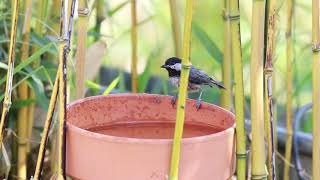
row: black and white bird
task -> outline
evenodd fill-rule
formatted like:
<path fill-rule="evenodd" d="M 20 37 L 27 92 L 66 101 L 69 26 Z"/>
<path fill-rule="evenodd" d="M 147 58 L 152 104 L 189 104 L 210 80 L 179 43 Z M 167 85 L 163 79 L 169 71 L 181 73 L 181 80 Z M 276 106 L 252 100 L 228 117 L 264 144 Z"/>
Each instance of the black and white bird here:
<path fill-rule="evenodd" d="M 201 86 L 203 85 L 207 85 L 211 87 L 216 86 L 221 89 L 225 89 L 225 88 L 222 83 L 219 82 L 205 73 L 205 72 L 192 66 L 191 65 L 190 74 L 189 72 L 188 92 L 196 92 L 200 91 L 200 94 L 197 100 L 196 107 L 198 109 L 200 109 L 201 103 L 202 90 Z M 180 77 L 182 64 L 181 66 L 181 59 L 180 59 L 176 57 L 172 57 L 168 59 L 167 59 L 164 65 L 161 66 L 161 68 L 165 68 L 168 72 L 169 76 L 169 82 L 174 86 L 179 87 L 180 83 Z M 174 105 L 176 101 L 177 97 L 177 95 L 172 98 L 172 99 L 171 103 Z"/>

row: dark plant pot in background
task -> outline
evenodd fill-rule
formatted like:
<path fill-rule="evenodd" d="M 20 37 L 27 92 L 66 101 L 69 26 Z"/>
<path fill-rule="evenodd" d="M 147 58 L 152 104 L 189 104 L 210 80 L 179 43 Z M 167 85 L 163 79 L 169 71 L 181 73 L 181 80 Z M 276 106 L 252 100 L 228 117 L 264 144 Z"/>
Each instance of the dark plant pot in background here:
<path fill-rule="evenodd" d="M 67 174 L 76 179 L 85 179 L 140 180 L 164 180 L 168 178 L 176 112 L 176 108 L 171 106 L 169 96 L 142 94 L 116 94 L 118 95 L 99 96 L 82 99 L 75 102 L 68 106 L 67 151 Z M 199 111 L 195 110 L 195 100 L 188 100 L 186 107 L 186 116 L 180 164 L 179 179 L 186 180 L 216 180 L 227 179 L 234 174 L 235 148 L 234 130 L 235 122 L 233 114 L 217 106 L 204 103 Z"/>

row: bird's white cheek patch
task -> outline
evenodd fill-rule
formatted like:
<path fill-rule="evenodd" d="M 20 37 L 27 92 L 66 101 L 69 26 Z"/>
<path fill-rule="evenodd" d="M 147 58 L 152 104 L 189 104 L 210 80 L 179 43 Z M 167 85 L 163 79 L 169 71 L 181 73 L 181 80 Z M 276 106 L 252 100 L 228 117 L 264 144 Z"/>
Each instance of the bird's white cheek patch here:
<path fill-rule="evenodd" d="M 175 65 L 171 65 L 170 68 L 176 70 L 177 71 L 181 71 L 181 64 L 173 64 Z"/>

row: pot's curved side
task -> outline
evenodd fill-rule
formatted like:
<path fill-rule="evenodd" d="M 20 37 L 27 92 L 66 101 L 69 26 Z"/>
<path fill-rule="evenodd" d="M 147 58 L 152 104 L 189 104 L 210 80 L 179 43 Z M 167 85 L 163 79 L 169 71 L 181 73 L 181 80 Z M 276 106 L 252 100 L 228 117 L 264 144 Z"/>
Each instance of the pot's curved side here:
<path fill-rule="evenodd" d="M 125 95 L 102 96 L 78 101 L 68 107 L 67 155 L 67 173 L 72 176 L 79 179 L 93 179 L 97 180 L 101 179 L 124 180 L 132 179 L 143 180 L 163 180 L 167 179 L 169 168 L 172 140 L 168 139 L 139 139 L 109 136 L 90 132 L 82 129 L 110 122 L 129 120 L 156 120 L 171 121 L 175 119 L 175 109 L 170 104 L 170 97 L 155 95 Z M 207 123 L 221 127 L 225 130 L 215 134 L 191 138 L 183 139 L 180 168 L 180 179 L 187 180 L 218 180 L 230 178 L 234 171 L 234 118 L 232 114 L 218 107 L 207 104 L 203 104 L 202 109 L 197 112 L 194 106 L 194 101 L 188 100 L 186 110 L 186 121 Z"/>

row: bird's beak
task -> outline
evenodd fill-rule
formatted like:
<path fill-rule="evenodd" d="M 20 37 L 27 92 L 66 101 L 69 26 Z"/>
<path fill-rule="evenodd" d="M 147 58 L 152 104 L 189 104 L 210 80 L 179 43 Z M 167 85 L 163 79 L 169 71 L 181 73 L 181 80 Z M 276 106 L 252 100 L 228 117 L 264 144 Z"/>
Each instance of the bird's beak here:
<path fill-rule="evenodd" d="M 166 65 L 162 65 L 161 68 L 166 68 L 167 66 Z"/>

